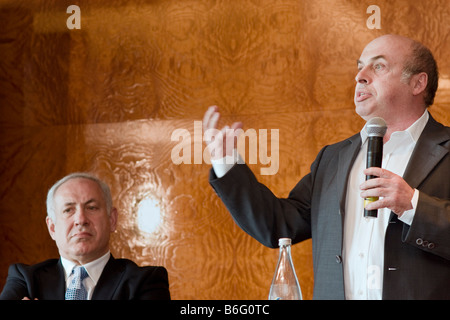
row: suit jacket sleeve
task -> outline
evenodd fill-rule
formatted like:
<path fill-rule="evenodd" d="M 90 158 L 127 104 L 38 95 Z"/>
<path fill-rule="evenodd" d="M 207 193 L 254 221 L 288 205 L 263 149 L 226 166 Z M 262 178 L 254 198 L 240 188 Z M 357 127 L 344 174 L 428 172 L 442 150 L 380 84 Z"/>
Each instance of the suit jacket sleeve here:
<path fill-rule="evenodd" d="M 318 164 L 325 148 L 319 154 L 311 167 L 311 172 L 302 179 L 290 193 L 288 198 L 278 198 L 265 186 L 257 181 L 255 176 L 246 164 L 237 164 L 220 179 L 215 176 L 212 168 L 210 174 L 210 184 L 224 203 L 235 221 L 244 231 L 266 246 L 274 248 L 278 247 L 278 239 L 282 237 L 289 237 L 296 243 L 311 237 L 311 200 L 314 177 Z"/>
<path fill-rule="evenodd" d="M 28 282 L 26 278 L 26 274 L 23 271 L 22 264 L 14 264 L 9 267 L 7 280 L 2 292 L 0 296 L 0 300 L 20 300 L 25 297 L 30 297 L 31 295 L 28 289 Z"/>
<path fill-rule="evenodd" d="M 168 278 L 168 274 L 167 270 L 163 267 L 151 267 L 146 269 L 145 276 L 140 287 L 136 293 L 135 299 L 140 300 L 170 300 L 170 296 Z"/>
<path fill-rule="evenodd" d="M 418 248 L 428 252 L 442 257 L 450 261 L 450 201 L 430 196 L 423 192 L 419 192 L 419 200 L 412 226 L 405 226 L 404 234 L 403 237 L 404 241 Z"/>
<path fill-rule="evenodd" d="M 405 174 L 405 178 L 411 185 L 419 190 L 419 197 L 415 215 L 411 226 L 404 225 L 403 236 L 403 241 L 417 248 L 444 258 L 450 261 L 450 128 L 443 126 L 430 117 L 429 122 L 423 132 L 411 161 Z"/>

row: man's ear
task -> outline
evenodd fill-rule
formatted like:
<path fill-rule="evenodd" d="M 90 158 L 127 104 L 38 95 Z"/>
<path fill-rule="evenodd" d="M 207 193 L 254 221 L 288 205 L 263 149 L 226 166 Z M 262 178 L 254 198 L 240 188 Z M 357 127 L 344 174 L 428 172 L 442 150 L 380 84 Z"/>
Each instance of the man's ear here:
<path fill-rule="evenodd" d="M 52 219 L 48 216 L 46 218 L 46 222 L 48 229 L 50 235 L 53 240 L 55 240 L 55 236 L 54 238 L 55 232 L 55 225 Z"/>
<path fill-rule="evenodd" d="M 110 220 L 110 232 L 114 232 L 116 229 L 118 216 L 118 212 L 116 208 L 112 208 L 109 218 Z"/>
<path fill-rule="evenodd" d="M 425 91 L 428 81 L 428 75 L 424 72 L 420 73 L 412 76 L 410 82 L 412 90 L 413 95 L 418 95 Z"/>

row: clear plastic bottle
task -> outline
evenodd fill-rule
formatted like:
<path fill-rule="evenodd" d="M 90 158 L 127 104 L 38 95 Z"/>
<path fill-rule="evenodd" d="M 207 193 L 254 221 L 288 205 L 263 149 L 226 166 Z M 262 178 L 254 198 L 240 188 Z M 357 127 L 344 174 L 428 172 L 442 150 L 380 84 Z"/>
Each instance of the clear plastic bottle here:
<path fill-rule="evenodd" d="M 291 254 L 291 238 L 279 238 L 279 257 L 277 265 L 270 289 L 269 296 L 269 300 L 302 300 L 302 296 L 300 287 L 293 264 Z"/>

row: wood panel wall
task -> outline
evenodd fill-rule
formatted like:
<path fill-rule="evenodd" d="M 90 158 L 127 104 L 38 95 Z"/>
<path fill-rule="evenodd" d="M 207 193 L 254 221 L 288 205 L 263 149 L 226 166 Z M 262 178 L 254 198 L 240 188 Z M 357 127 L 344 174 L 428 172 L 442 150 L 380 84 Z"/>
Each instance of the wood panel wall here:
<path fill-rule="evenodd" d="M 0 7 L 0 284 L 1 288 L 6 278 L 8 265 L 15 262 L 34 263 L 59 256 L 54 243 L 49 237 L 45 223 L 45 198 L 48 188 L 62 176 L 75 171 L 92 171 L 111 185 L 115 204 L 120 213 L 118 230 L 112 235 L 112 253 L 117 257 L 129 258 L 141 265 L 164 265 L 169 271 L 171 293 L 174 299 L 266 299 L 277 259 L 277 250 L 265 248 L 238 228 L 208 183 L 209 164 L 201 156 L 200 163 L 193 163 L 201 138 L 194 138 L 195 122 L 200 120 L 208 106 L 215 104 L 221 107 L 224 124 L 241 119 L 245 129 L 279 129 L 279 149 L 269 145 L 268 149 L 279 153 L 279 171 L 273 175 L 261 175 L 260 169 L 266 166 L 260 160 L 251 166 L 258 177 L 279 196 L 286 196 L 300 178 L 305 175 L 321 147 L 345 138 L 359 131 L 364 122 L 354 113 L 353 96 L 356 61 L 367 42 L 382 34 L 396 33 L 415 38 L 431 47 L 440 67 L 441 81 L 435 104 L 429 110 L 438 121 L 450 125 L 450 7 L 447 0 L 414 1 L 360 0 L 313 1 L 265 0 L 214 1 L 210 0 L 165 1 L 123 0 L 0 0 Z M 311 241 L 293 246 L 294 262 L 305 299 L 312 299 L 313 280 Z M 180 142 L 170 139 L 176 129 L 184 129 L 191 137 L 192 164 L 175 164 L 171 157 L 173 148 Z M 148 198 L 154 207 L 144 218 L 160 218 L 155 230 L 146 229 L 139 224 L 139 205 Z M 368 29 L 366 9 L 375 3 L 381 10 L 381 29 Z M 68 29 L 66 21 L 72 15 L 65 10 L 74 3 L 81 9 L 81 29 Z"/>

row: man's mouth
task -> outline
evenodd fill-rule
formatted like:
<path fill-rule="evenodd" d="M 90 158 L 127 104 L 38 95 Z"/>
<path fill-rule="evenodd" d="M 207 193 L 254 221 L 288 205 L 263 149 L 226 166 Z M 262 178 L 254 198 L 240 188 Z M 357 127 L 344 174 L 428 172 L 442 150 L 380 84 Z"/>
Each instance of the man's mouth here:
<path fill-rule="evenodd" d="M 71 237 L 79 240 L 87 239 L 93 236 L 92 235 L 92 234 L 88 232 L 80 232 L 75 234 Z"/>
<path fill-rule="evenodd" d="M 373 95 L 368 92 L 361 91 L 357 91 L 356 98 L 356 102 L 360 102 L 365 100 L 371 97 L 373 97 L 371 96 Z"/>

